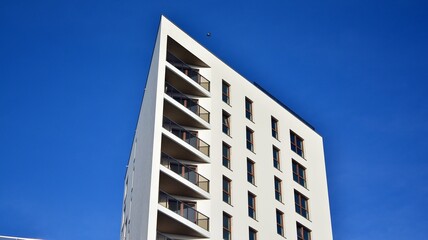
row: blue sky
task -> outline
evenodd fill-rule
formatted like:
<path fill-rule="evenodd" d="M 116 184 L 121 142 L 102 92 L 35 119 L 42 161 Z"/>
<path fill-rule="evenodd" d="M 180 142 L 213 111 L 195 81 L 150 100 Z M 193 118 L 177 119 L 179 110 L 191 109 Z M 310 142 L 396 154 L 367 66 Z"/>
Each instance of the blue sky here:
<path fill-rule="evenodd" d="M 245 77 L 261 85 L 313 125 L 324 138 L 334 239 L 357 240 L 380 239 L 425 239 L 428 234 L 428 160 L 428 123 L 428 1 L 404 0 L 249 1 L 139 1 L 85 0 L 65 1 L 1 0 L 0 8 L 0 235 L 14 235 L 52 239 L 119 239 L 124 175 L 160 17 L 162 13 Z M 207 32 L 213 33 L 210 38 L 205 37 Z"/>

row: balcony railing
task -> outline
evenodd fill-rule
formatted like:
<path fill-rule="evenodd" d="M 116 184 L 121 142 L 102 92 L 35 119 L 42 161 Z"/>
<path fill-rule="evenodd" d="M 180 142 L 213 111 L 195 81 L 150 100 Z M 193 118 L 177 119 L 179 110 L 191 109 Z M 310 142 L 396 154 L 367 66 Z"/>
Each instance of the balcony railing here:
<path fill-rule="evenodd" d="M 177 57 L 172 54 L 173 53 L 168 52 L 167 55 L 167 61 L 170 63 L 186 75 L 205 89 L 209 91 L 210 91 L 210 81 L 204 77 L 200 74 L 199 74 L 198 70 L 191 67 Z"/>
<path fill-rule="evenodd" d="M 209 123 L 210 121 L 210 112 L 204 108 L 199 105 L 198 102 L 191 98 L 190 98 L 175 88 L 171 85 L 167 83 L 165 83 L 165 93 L 170 96 L 178 102 L 197 115 L 204 120 Z"/>
<path fill-rule="evenodd" d="M 207 192 L 209 192 L 209 180 L 196 172 L 195 170 L 179 162 L 179 161 L 164 153 L 162 153 L 161 158 L 161 164 L 189 181 L 202 189 Z"/>
<path fill-rule="evenodd" d="M 164 192 L 160 191 L 159 194 L 159 204 L 172 211 L 195 224 L 208 231 L 209 231 L 209 218 L 205 215 L 199 212 L 193 207 L 188 204 L 176 199 L 168 194 Z"/>
<path fill-rule="evenodd" d="M 210 145 L 198 138 L 196 134 L 189 131 L 184 128 L 178 124 L 169 119 L 165 117 L 163 119 L 163 127 L 192 146 L 193 147 L 197 149 L 202 153 L 209 157 L 210 154 Z"/>
<path fill-rule="evenodd" d="M 170 238 L 166 236 L 161 233 L 157 232 L 157 235 L 156 240 L 176 240 L 171 238 Z"/>

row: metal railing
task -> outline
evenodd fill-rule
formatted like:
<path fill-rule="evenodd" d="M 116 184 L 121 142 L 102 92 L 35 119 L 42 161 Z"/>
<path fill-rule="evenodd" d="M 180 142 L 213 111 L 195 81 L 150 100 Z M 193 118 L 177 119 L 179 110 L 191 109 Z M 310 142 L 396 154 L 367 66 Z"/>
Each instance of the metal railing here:
<path fill-rule="evenodd" d="M 172 211 L 186 219 L 206 230 L 209 231 L 209 217 L 197 211 L 196 209 L 189 205 L 177 199 L 162 191 L 160 191 L 159 194 L 159 204 L 166 208 L 167 208 Z"/>
<path fill-rule="evenodd" d="M 183 140 L 193 147 L 197 149 L 202 153 L 209 157 L 210 154 L 210 145 L 205 142 L 197 137 L 197 135 L 187 130 L 178 124 L 174 122 L 166 117 L 164 117 L 163 120 L 163 126 L 164 128 Z"/>
<path fill-rule="evenodd" d="M 183 164 L 174 158 L 170 156 L 165 153 L 161 153 L 161 164 L 179 175 L 202 189 L 207 192 L 209 192 L 209 180 L 203 176 L 198 173 L 194 170 Z"/>
<path fill-rule="evenodd" d="M 210 112 L 204 108 L 199 105 L 198 102 L 191 98 L 190 98 L 175 88 L 171 85 L 167 83 L 165 83 L 165 93 L 194 113 L 204 120 L 209 123 L 210 121 Z"/>
<path fill-rule="evenodd" d="M 180 59 L 172 54 L 173 53 L 168 52 L 167 55 L 167 61 L 170 63 L 186 75 L 205 89 L 209 91 L 210 91 L 210 81 L 200 74 L 199 74 L 198 70 L 191 67 Z"/>

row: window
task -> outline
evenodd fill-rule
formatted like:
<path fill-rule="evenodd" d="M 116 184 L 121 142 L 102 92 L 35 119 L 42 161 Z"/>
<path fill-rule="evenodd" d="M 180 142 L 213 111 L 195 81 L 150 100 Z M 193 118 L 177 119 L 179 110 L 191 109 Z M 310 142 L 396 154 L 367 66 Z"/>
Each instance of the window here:
<path fill-rule="evenodd" d="M 249 240 L 257 240 L 257 231 L 254 229 L 250 227 L 249 228 Z"/>
<path fill-rule="evenodd" d="M 282 182 L 279 178 L 275 177 L 274 178 L 275 195 L 276 200 L 277 200 L 281 202 L 282 202 L 282 188 L 281 190 L 282 186 L 281 187 L 282 183 Z"/>
<path fill-rule="evenodd" d="M 308 204 L 308 198 L 296 191 L 294 191 L 295 203 L 295 211 L 304 217 L 308 219 L 309 219 Z"/>
<path fill-rule="evenodd" d="M 311 240 L 311 231 L 302 225 L 298 223 L 297 224 L 297 239 L 300 240 Z"/>
<path fill-rule="evenodd" d="M 223 201 L 229 204 L 231 204 L 231 180 L 223 176 Z"/>
<path fill-rule="evenodd" d="M 303 186 L 306 187 L 306 168 L 305 168 L 301 165 L 295 161 L 293 160 L 292 164 L 293 172 L 293 180 Z"/>
<path fill-rule="evenodd" d="M 247 126 L 246 131 L 246 143 L 247 149 L 254 152 L 254 146 L 253 141 L 254 141 L 253 137 L 254 131 L 253 131 L 249 128 Z"/>
<path fill-rule="evenodd" d="M 272 133 L 272 137 L 275 137 L 273 138 L 278 139 L 278 120 L 273 117 L 271 117 L 271 123 Z"/>
<path fill-rule="evenodd" d="M 222 122 L 223 130 L 222 128 L 223 133 L 224 133 L 230 136 L 230 114 L 226 113 L 228 112 L 223 111 L 222 118 Z"/>
<path fill-rule="evenodd" d="M 223 240 L 231 240 L 231 219 L 232 217 L 228 214 L 224 212 L 223 213 Z"/>
<path fill-rule="evenodd" d="M 280 150 L 278 148 L 274 147 L 273 148 L 273 163 L 274 167 L 278 169 L 279 171 L 280 169 Z"/>
<path fill-rule="evenodd" d="M 246 118 L 252 121 L 253 121 L 252 103 L 253 103 L 250 99 L 246 98 L 245 99 L 245 106 L 246 114 Z"/>
<path fill-rule="evenodd" d="M 228 103 L 226 104 L 230 104 L 230 86 L 227 82 L 223 81 L 222 84 L 222 98 L 223 102 Z"/>
<path fill-rule="evenodd" d="M 276 212 L 276 217 L 277 229 L 277 233 L 282 236 L 284 236 L 284 230 L 283 217 L 283 213 L 277 209 Z"/>
<path fill-rule="evenodd" d="M 248 192 L 248 214 L 251 218 L 256 219 L 256 196 L 250 192 Z"/>
<path fill-rule="evenodd" d="M 255 163 L 251 160 L 247 158 L 247 181 L 253 184 L 255 184 Z"/>
<path fill-rule="evenodd" d="M 303 144 L 303 139 L 293 132 L 292 131 L 290 132 L 291 148 L 292 150 L 302 157 L 304 157 Z"/>
<path fill-rule="evenodd" d="M 231 147 L 225 143 L 223 141 L 223 166 L 224 166 L 230 169 L 230 163 L 231 159 L 230 161 L 231 155 Z"/>

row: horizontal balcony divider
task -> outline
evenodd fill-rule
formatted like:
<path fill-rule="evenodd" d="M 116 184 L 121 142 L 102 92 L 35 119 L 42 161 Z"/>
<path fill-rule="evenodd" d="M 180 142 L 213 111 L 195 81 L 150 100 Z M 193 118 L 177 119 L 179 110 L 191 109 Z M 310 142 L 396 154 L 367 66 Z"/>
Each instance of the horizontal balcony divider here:
<path fill-rule="evenodd" d="M 182 93 L 171 85 L 167 83 L 165 83 L 165 93 L 170 96 L 175 100 L 197 115 L 205 121 L 209 123 L 210 121 L 210 112 L 204 108 L 199 105 L 198 102 Z"/>
<path fill-rule="evenodd" d="M 210 145 L 197 137 L 195 134 L 185 129 L 185 128 L 166 117 L 164 117 L 163 120 L 163 127 L 192 146 L 193 147 L 199 150 L 199 151 L 207 156 L 210 156 Z"/>
<path fill-rule="evenodd" d="M 209 217 L 197 211 L 196 209 L 189 205 L 177 199 L 162 191 L 159 191 L 159 204 L 168 209 L 172 211 L 195 224 L 208 231 L 209 231 Z"/>
<path fill-rule="evenodd" d="M 201 86 L 202 87 L 207 90 L 210 91 L 210 81 L 203 76 L 195 69 L 191 67 L 180 59 L 172 54 L 173 53 L 168 52 L 167 55 L 167 61 L 186 75 Z"/>
<path fill-rule="evenodd" d="M 176 159 L 162 152 L 161 157 L 161 164 L 176 173 L 190 182 L 196 185 L 203 190 L 209 193 L 209 180 L 192 169 L 181 163 Z"/>

